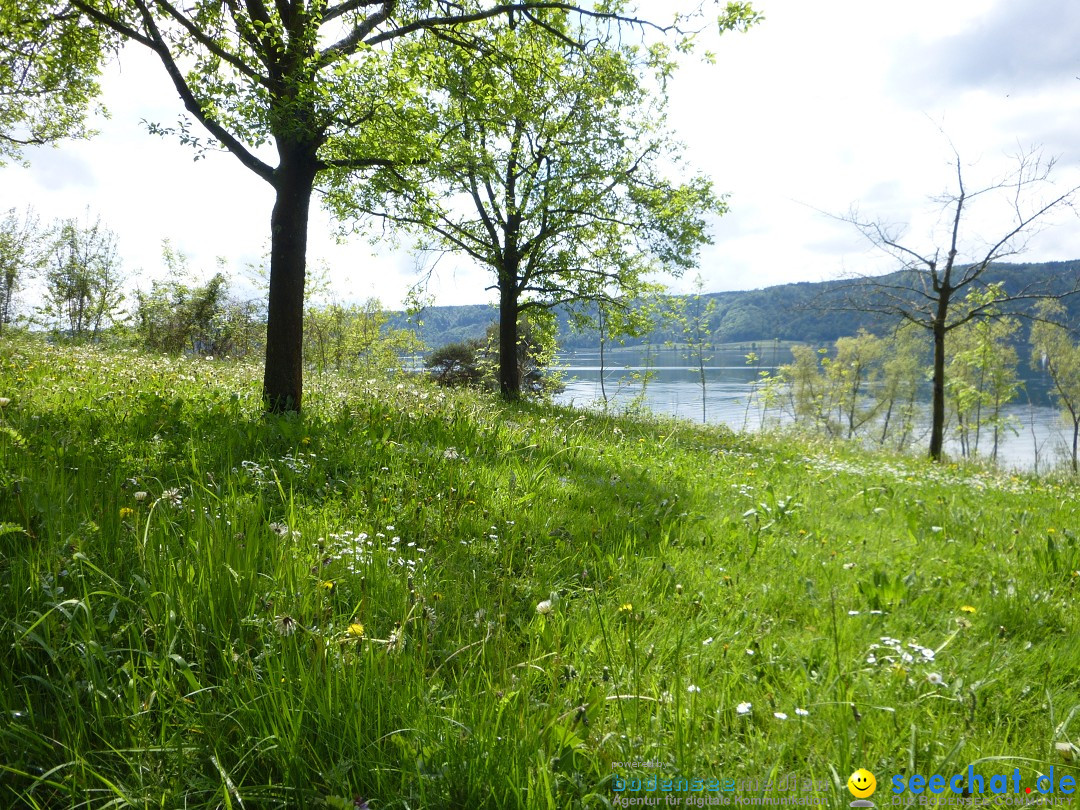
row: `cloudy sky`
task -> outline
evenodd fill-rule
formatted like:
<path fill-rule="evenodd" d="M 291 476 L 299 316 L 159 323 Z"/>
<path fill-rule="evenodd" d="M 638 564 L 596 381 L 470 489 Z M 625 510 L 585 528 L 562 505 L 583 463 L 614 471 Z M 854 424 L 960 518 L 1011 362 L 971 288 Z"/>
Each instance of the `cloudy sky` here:
<path fill-rule="evenodd" d="M 715 46 L 716 64 L 689 61 L 673 86 L 670 120 L 691 164 L 712 176 L 717 189 L 730 194 L 731 212 L 714 223 L 714 244 L 702 254 L 701 271 L 707 290 L 743 289 L 892 268 L 848 225 L 832 216 L 852 211 L 906 228 L 906 240 L 915 248 L 932 252 L 942 208 L 931 199 L 954 190 L 953 147 L 959 152 L 968 186 L 987 185 L 1013 167 L 1016 153 L 1036 146 L 1058 161 L 1054 174 L 1063 189 L 1080 183 L 1080 7 L 1074 0 L 909 0 L 887 3 L 858 0 L 754 0 L 767 20 L 746 35 L 725 35 Z M 82 216 L 88 205 L 117 233 L 131 283 L 144 287 L 161 273 L 160 244 L 165 237 L 191 256 L 193 266 L 210 271 L 219 255 L 235 268 L 259 260 L 266 250 L 271 197 L 269 187 L 226 154 L 213 154 L 198 162 L 176 141 L 148 135 L 140 120 L 173 124 L 180 106 L 154 58 L 130 48 L 108 72 L 104 99 L 112 118 L 99 121 L 97 139 L 30 153 L 31 166 L 0 168 L 0 207 L 31 203 L 43 218 Z M 312 223 L 311 256 L 330 265 L 336 298 L 349 301 L 375 295 L 393 309 L 416 279 L 417 261 L 401 248 L 358 240 L 337 245 L 329 219 L 320 212 Z M 486 274 L 449 255 L 439 261 L 431 291 L 440 305 L 491 301 Z M 1080 259 L 1080 219 L 1070 213 L 1032 239 L 1023 260 Z M 965 231 L 974 247 L 998 235 L 1004 223 L 990 206 L 974 209 Z M 669 6 L 663 0 L 647 0 L 641 5 L 659 15 Z"/>

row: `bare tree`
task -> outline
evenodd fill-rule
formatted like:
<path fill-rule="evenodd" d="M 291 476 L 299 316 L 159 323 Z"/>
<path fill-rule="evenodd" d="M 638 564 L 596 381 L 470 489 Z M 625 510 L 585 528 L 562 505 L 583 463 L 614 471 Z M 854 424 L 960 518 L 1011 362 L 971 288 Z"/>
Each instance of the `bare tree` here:
<path fill-rule="evenodd" d="M 1063 191 L 1050 181 L 1056 161 L 1044 158 L 1038 149 L 1019 152 L 1012 172 L 977 189 L 970 187 L 965 176 L 965 166 L 954 147 L 952 164 L 954 188 L 934 200 L 939 203 L 946 223 L 943 243 L 932 239 L 925 247 L 905 238 L 902 229 L 853 213 L 839 218 L 855 227 L 874 245 L 900 262 L 903 269 L 882 277 L 864 277 L 842 287 L 836 309 L 878 313 L 914 323 L 929 334 L 933 342 L 932 409 L 929 455 L 936 461 L 942 458 L 945 417 L 947 335 L 972 319 L 994 317 L 1008 312 L 1010 302 L 1061 297 L 1080 290 L 1078 279 L 1065 286 L 1036 283 L 1017 289 L 1002 289 L 998 295 L 966 296 L 969 291 L 989 289 L 988 271 L 994 263 L 1022 252 L 1033 235 L 1049 224 L 1050 215 L 1073 205 L 1080 185 Z M 1008 217 L 999 237 L 988 241 L 972 236 L 968 222 L 975 206 L 985 201 L 1001 204 Z"/>

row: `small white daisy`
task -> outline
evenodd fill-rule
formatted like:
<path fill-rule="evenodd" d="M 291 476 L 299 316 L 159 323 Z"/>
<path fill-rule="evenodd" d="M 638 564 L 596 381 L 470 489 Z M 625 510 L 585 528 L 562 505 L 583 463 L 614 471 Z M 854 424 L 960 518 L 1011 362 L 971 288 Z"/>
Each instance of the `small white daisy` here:
<path fill-rule="evenodd" d="M 782 712 L 774 712 L 773 715 L 778 720 L 784 721 L 788 719 L 788 715 Z"/>
<path fill-rule="evenodd" d="M 737 705 L 736 710 L 737 714 L 741 715 L 745 715 L 750 714 L 753 705 L 749 702 L 742 702 Z"/>
<path fill-rule="evenodd" d="M 798 716 L 802 716 L 804 717 L 810 714 L 808 710 L 801 708 L 796 708 L 794 713 Z"/>

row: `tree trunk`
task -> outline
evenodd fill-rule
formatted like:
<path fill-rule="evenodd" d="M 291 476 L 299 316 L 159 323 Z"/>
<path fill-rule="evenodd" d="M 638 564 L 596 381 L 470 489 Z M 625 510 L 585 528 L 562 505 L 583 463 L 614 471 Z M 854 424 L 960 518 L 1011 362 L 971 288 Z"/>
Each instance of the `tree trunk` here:
<path fill-rule="evenodd" d="M 895 401 L 895 396 L 890 396 L 889 403 L 885 416 L 881 436 L 879 442 L 879 446 L 884 446 L 887 436 L 887 434 Z"/>
<path fill-rule="evenodd" d="M 271 222 L 271 260 L 268 305 L 266 354 L 263 390 L 265 406 L 269 412 L 299 411 L 302 403 L 303 317 L 307 238 L 310 203 L 317 171 L 315 148 L 308 145 L 283 144 L 279 141 L 280 162 L 275 174 L 274 185 L 276 196 Z"/>
<path fill-rule="evenodd" d="M 1072 470 L 1075 476 L 1078 470 L 1078 439 L 1080 439 L 1080 419 L 1077 419 L 1074 415 L 1073 421 L 1072 454 L 1071 453 Z"/>
<path fill-rule="evenodd" d="M 603 304 L 598 308 L 599 343 L 600 384 L 605 410 L 606 411 L 608 404 L 608 397 L 606 393 L 605 380 L 605 359 L 606 325 Z"/>
<path fill-rule="evenodd" d="M 932 420 L 929 453 L 931 458 L 935 461 L 941 461 L 942 457 L 945 416 L 945 319 L 940 313 L 942 307 L 939 299 L 939 317 L 935 319 L 933 326 L 934 354 L 933 360 L 932 393 Z"/>
<path fill-rule="evenodd" d="M 516 273 L 501 272 L 500 279 L 499 364 L 499 381 L 500 391 L 504 399 L 511 401 L 519 399 L 521 392 L 521 378 L 518 357 L 518 323 L 519 311 L 516 284 Z"/>

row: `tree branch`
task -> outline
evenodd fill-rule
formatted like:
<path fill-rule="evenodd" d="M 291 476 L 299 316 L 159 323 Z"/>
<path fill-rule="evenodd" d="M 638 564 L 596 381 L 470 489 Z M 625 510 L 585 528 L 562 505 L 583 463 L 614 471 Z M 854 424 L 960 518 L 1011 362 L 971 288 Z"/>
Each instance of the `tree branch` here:
<path fill-rule="evenodd" d="M 373 12 L 357 25 L 344 37 L 321 51 L 319 55 L 319 65 L 325 65 L 339 58 L 354 53 L 367 36 L 379 25 L 389 18 L 395 6 L 395 0 L 383 0 L 381 9 Z M 373 41 L 367 44 L 375 44 Z"/>
<path fill-rule="evenodd" d="M 147 39 L 148 45 L 159 57 L 182 100 L 186 109 L 200 121 L 206 129 L 237 157 L 244 166 L 269 183 L 275 183 L 275 173 L 273 167 L 258 158 L 220 124 L 206 113 L 180 71 L 167 44 L 163 40 L 150 12 L 142 0 L 137 0 L 137 5 L 149 34 Z"/>
<path fill-rule="evenodd" d="M 561 10 L 580 14 L 584 16 L 648 28 L 665 34 L 675 29 L 675 25 L 661 25 L 643 18 L 633 17 L 610 12 L 600 12 L 582 7 L 573 3 L 557 2 L 522 2 L 520 3 L 503 3 L 488 9 L 467 14 L 447 15 L 422 19 L 380 34 L 366 41 L 368 45 L 374 45 L 411 34 L 425 29 L 474 23 L 516 11 L 525 13 L 536 10 Z"/>
<path fill-rule="evenodd" d="M 235 68 L 243 75 L 261 85 L 266 86 L 266 80 L 250 68 L 245 62 L 235 55 L 224 49 L 208 36 L 193 22 L 172 5 L 168 0 L 154 0 L 161 7 L 194 38 L 211 52 Z"/>

